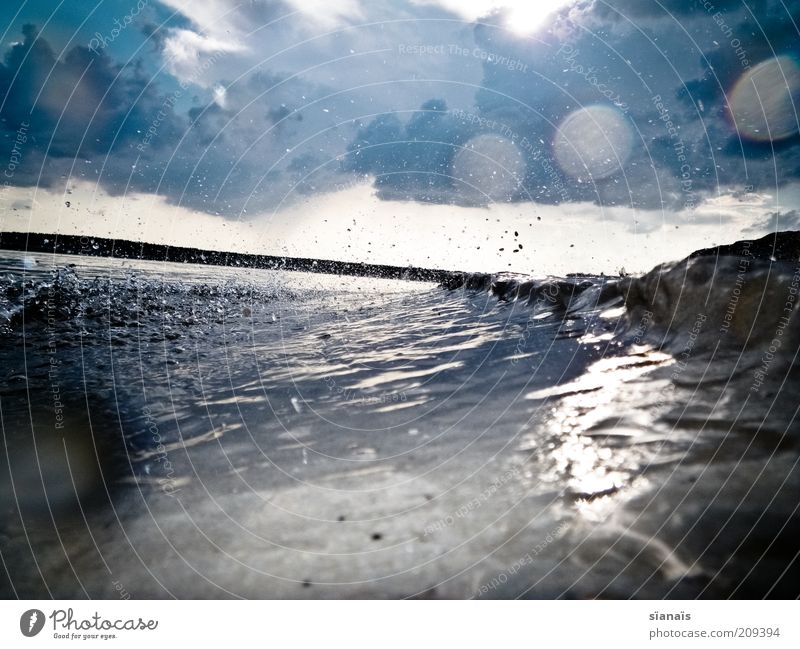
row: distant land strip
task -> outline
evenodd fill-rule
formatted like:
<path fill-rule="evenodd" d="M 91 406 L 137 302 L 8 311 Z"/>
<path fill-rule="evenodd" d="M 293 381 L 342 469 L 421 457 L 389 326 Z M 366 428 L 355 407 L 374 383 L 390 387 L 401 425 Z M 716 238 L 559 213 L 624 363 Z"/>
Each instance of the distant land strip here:
<path fill-rule="evenodd" d="M 456 281 L 464 276 L 463 272 L 423 268 L 305 258 L 226 252 L 89 236 L 11 232 L 1 232 L 0 237 L 0 249 L 20 252 L 75 255 L 210 265 L 332 274 L 442 283 Z"/>

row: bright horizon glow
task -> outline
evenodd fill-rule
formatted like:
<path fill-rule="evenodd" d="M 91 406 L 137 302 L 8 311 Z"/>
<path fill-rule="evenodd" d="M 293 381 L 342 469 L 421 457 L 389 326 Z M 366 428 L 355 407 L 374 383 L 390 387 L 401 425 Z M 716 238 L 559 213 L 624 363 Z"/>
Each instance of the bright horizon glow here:
<path fill-rule="evenodd" d="M 634 210 L 628 207 L 599 207 L 591 203 L 572 203 L 566 211 L 564 206 L 532 203 L 496 203 L 487 208 L 379 200 L 369 183 L 326 194 L 320 194 L 276 212 L 253 215 L 247 220 L 227 219 L 169 204 L 163 196 L 131 193 L 123 197 L 110 195 L 85 181 L 72 184 L 71 207 L 66 207 L 63 192 L 40 189 L 34 193 L 20 188 L 7 197 L 13 209 L 0 220 L 0 231 L 32 232 L 94 236 L 243 253 L 281 255 L 487 272 L 508 271 L 538 276 L 561 275 L 574 271 L 613 274 L 623 265 L 628 272 L 648 272 L 656 263 L 678 260 L 696 249 L 768 234 L 767 228 L 757 232 L 745 229 L 774 211 L 788 209 L 800 204 L 800 183 L 784 188 L 780 205 L 772 195 L 748 195 L 745 201 L 732 194 L 709 199 L 692 212 L 675 212 L 667 220 L 661 211 Z M 693 222 L 692 228 L 674 226 Z M 525 247 L 512 253 L 518 242 Z"/>

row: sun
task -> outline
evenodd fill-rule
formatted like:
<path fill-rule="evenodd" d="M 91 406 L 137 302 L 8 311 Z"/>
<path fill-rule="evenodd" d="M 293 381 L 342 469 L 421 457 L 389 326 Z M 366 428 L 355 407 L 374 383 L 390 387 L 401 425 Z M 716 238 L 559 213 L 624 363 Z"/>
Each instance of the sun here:
<path fill-rule="evenodd" d="M 523 0 L 515 0 L 502 3 L 498 3 L 508 11 L 506 26 L 515 34 L 522 36 L 532 33 L 542 26 L 548 17 L 562 7 L 574 4 L 574 0 L 544 0 L 540 2 L 527 2 Z"/>
<path fill-rule="evenodd" d="M 414 0 L 415 4 L 433 4 L 438 5 L 470 21 L 474 21 L 486 16 L 494 11 L 503 11 L 507 16 L 506 27 L 515 34 L 522 36 L 530 34 L 537 30 L 553 12 L 563 7 L 575 4 L 577 0 Z"/>

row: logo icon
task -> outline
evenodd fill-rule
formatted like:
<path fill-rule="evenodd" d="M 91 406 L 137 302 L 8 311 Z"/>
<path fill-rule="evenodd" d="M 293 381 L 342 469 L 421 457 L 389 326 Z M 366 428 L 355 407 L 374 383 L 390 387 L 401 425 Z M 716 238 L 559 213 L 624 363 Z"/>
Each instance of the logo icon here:
<path fill-rule="evenodd" d="M 27 637 L 32 637 L 37 635 L 42 629 L 45 623 L 45 616 L 43 612 L 37 609 L 30 609 L 22 614 L 20 621 L 20 629 L 23 635 Z"/>

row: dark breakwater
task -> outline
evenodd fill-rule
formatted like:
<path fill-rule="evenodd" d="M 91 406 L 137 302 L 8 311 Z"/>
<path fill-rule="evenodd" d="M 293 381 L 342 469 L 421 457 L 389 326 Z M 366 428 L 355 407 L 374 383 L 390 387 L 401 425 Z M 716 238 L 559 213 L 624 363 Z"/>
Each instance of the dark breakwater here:
<path fill-rule="evenodd" d="M 2 232 L 0 236 L 0 249 L 31 253 L 62 254 L 134 260 L 141 260 L 277 270 L 398 279 L 410 281 L 443 282 L 453 276 L 453 272 L 444 270 L 354 262 L 228 252 L 131 241 L 90 236 L 9 232 Z"/>

